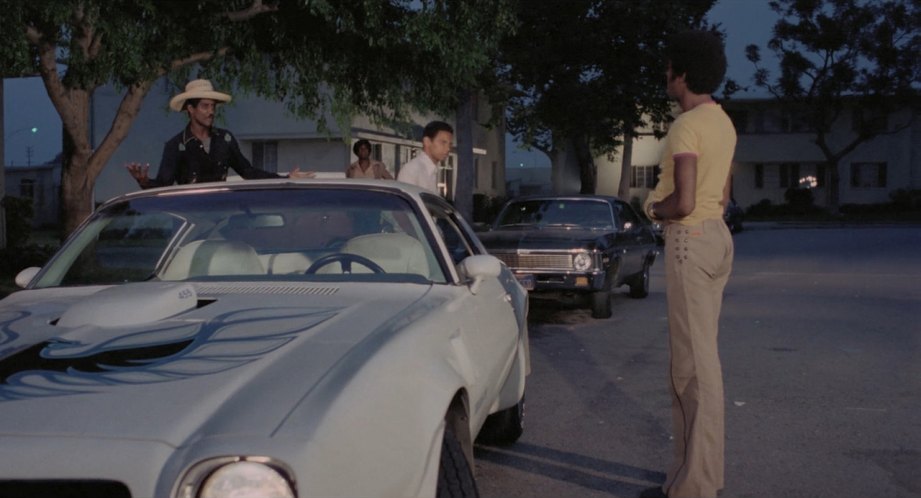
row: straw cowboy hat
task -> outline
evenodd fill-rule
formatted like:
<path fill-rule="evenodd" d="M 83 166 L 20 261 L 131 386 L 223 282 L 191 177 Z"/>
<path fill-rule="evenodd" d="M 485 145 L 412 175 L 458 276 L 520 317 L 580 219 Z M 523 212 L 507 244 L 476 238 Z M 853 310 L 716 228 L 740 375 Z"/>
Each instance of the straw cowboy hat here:
<path fill-rule="evenodd" d="M 221 102 L 227 102 L 231 101 L 231 96 L 227 94 L 215 91 L 210 81 L 203 79 L 197 79 L 188 82 L 183 93 L 178 94 L 171 99 L 169 104 L 171 109 L 175 111 L 182 111 L 186 100 L 191 99 L 209 99 Z"/>

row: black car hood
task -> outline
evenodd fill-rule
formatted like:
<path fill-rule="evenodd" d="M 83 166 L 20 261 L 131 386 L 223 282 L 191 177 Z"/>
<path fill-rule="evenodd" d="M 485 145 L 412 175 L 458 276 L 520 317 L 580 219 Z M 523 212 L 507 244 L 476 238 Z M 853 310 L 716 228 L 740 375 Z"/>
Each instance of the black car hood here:
<path fill-rule="evenodd" d="M 600 249 L 607 245 L 606 241 L 614 239 L 615 233 L 580 229 L 502 229 L 478 233 L 479 237 L 486 248 L 490 251 L 514 251 L 519 249 L 562 250 L 581 248 L 588 249 Z"/>

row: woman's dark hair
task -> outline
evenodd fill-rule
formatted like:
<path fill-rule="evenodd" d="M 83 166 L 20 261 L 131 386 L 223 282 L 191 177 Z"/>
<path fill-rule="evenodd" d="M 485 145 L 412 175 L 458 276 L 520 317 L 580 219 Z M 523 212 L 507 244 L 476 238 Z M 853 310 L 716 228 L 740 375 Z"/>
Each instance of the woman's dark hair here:
<path fill-rule="evenodd" d="M 372 149 L 370 141 L 366 139 L 361 139 L 354 143 L 352 149 L 354 154 L 358 156 L 358 151 L 361 146 L 365 146 L 368 147 L 369 151 Z"/>
<path fill-rule="evenodd" d="M 717 91 L 726 73 L 727 65 L 723 43 L 718 34 L 708 31 L 685 31 L 673 35 L 669 37 L 666 50 L 666 56 L 670 63 L 673 77 L 684 75 L 689 90 L 697 94 L 711 94 Z"/>

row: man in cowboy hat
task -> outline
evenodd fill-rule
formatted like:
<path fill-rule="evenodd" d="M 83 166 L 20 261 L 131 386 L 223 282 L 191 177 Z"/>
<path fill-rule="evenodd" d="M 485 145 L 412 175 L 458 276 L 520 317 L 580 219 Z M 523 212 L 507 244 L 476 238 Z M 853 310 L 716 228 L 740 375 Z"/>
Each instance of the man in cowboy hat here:
<path fill-rule="evenodd" d="M 243 155 L 236 140 L 228 130 L 214 127 L 213 122 L 217 104 L 231 101 L 231 96 L 214 90 L 210 81 L 202 79 L 189 81 L 184 91 L 170 99 L 170 108 L 176 112 L 187 111 L 190 120 L 184 130 L 165 143 L 159 170 L 155 179 L 148 178 L 149 165 L 129 163 L 126 167 L 142 189 L 171 185 L 225 180 L 229 169 L 233 169 L 241 177 L 246 179 L 286 177 L 285 176 L 255 168 Z M 309 178 L 315 175 L 311 172 L 301 172 L 296 168 L 287 175 L 293 178 Z"/>

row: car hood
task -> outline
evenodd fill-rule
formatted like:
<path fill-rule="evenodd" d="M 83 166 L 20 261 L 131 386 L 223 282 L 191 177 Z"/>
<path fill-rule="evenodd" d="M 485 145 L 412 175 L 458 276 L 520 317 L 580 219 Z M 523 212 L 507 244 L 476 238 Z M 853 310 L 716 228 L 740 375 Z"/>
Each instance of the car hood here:
<path fill-rule="evenodd" d="M 477 234 L 483 244 L 491 251 L 513 252 L 520 249 L 525 250 L 539 249 L 544 250 L 568 250 L 576 247 L 590 249 L 600 248 L 611 235 L 611 232 L 604 232 L 580 229 L 501 229 Z"/>
<path fill-rule="evenodd" d="M 269 436 L 279 427 L 288 413 L 355 347 L 370 347 L 365 339 L 419 301 L 432 288 L 428 285 L 331 283 L 327 284 L 275 283 L 196 284 L 151 282 L 108 287 L 26 290 L 15 293 L 0 303 L 0 435 L 24 437 L 93 438 L 160 441 L 176 448 L 193 439 L 225 434 Z"/>

